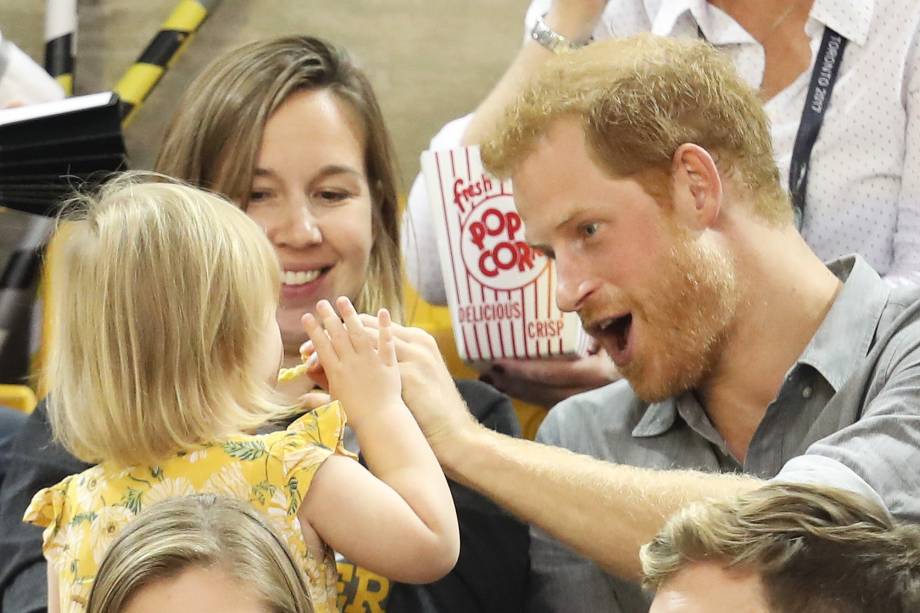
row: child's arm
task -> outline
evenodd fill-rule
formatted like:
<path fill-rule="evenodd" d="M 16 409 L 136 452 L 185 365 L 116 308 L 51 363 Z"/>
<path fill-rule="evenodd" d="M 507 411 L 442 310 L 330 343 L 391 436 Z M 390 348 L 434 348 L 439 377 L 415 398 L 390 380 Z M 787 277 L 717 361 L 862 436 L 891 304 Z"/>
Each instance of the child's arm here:
<path fill-rule="evenodd" d="M 47 580 L 47 613 L 60 613 L 60 598 L 57 573 L 52 562 L 48 561 L 46 566 Z"/>
<path fill-rule="evenodd" d="M 377 350 L 347 298 L 337 301 L 344 320 L 344 327 L 328 302 L 322 301 L 315 308 L 322 325 L 309 315 L 304 316 L 305 327 L 316 349 L 333 397 L 342 402 L 373 476 L 354 461 L 336 456 L 327 459 L 317 472 L 299 513 L 300 520 L 308 524 L 325 542 L 353 562 L 396 581 L 415 583 L 433 582 L 451 570 L 459 553 L 459 535 L 456 514 L 448 485 L 434 455 L 402 399 L 400 379 L 388 312 L 382 310 L 377 319 L 381 334 Z"/>

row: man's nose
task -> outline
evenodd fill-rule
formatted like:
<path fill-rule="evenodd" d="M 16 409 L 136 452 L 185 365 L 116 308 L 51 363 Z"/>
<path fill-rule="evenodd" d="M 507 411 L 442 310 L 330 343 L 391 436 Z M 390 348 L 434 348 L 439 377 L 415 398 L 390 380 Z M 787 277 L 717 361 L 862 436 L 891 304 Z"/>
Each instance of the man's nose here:
<path fill-rule="evenodd" d="M 561 262 L 556 260 L 556 269 L 557 281 L 556 298 L 558 307 L 565 312 L 576 312 L 581 308 L 588 297 L 596 288 L 597 284 L 584 274 L 584 268 L 576 263 Z"/>

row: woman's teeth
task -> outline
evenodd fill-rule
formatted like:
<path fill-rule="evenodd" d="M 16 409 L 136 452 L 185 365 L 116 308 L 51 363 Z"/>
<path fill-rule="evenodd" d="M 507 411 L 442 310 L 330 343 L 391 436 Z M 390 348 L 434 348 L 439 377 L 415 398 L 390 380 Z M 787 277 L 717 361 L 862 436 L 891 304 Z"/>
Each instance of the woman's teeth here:
<path fill-rule="evenodd" d="M 301 285 L 309 283 L 318 278 L 322 272 L 319 268 L 315 270 L 307 271 L 283 271 L 282 276 L 282 283 L 286 285 Z"/>

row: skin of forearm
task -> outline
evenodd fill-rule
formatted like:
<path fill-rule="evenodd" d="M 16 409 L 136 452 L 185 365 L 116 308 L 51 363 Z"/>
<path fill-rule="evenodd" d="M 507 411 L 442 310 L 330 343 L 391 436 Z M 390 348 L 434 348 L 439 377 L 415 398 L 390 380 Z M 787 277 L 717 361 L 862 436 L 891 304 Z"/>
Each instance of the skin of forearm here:
<path fill-rule="evenodd" d="M 443 473 L 434 454 L 408 410 L 405 406 L 393 406 L 377 411 L 365 417 L 355 428 L 361 450 L 368 467 L 375 476 L 386 483 L 403 498 L 425 525 L 435 533 L 443 534 L 446 526 L 452 525 L 450 514 L 454 513 L 451 494 Z"/>
<path fill-rule="evenodd" d="M 536 42 L 528 38 L 508 68 L 495 86 L 477 108 L 463 136 L 461 144 L 465 146 L 481 143 L 503 115 L 507 107 L 522 90 L 527 81 L 554 54 Z M 603 8 L 603 2 L 593 7 L 566 6 L 555 3 L 544 19 L 550 28 L 574 42 L 582 40 L 590 36 Z"/>
<path fill-rule="evenodd" d="M 670 515 L 689 503 L 709 499 L 725 499 L 762 486 L 762 481 L 746 476 L 720 475 L 681 470 L 654 470 L 614 464 L 558 448 L 504 436 L 479 427 L 471 428 L 451 447 L 437 452 L 448 476 L 491 498 L 525 522 L 533 524 L 597 563 L 608 572 L 629 580 L 639 580 L 641 571 L 638 553 L 641 546 L 652 539 Z"/>
<path fill-rule="evenodd" d="M 531 75 L 551 57 L 552 53 L 534 41 L 528 40 L 523 46 L 514 60 L 496 85 L 476 109 L 469 125 L 463 136 L 461 144 L 466 146 L 481 143 L 504 114 L 506 108 L 521 90 Z"/>

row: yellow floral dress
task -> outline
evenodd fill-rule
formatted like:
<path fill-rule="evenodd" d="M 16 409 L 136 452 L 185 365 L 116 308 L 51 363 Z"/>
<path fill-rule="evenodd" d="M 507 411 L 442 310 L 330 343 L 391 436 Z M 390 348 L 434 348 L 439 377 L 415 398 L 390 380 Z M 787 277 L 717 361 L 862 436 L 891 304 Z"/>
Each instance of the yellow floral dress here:
<path fill-rule="evenodd" d="M 303 539 L 296 513 L 320 465 L 333 453 L 353 456 L 342 447 L 345 417 L 341 404 L 333 402 L 302 416 L 285 430 L 265 435 L 232 437 L 225 442 L 205 445 L 196 450 L 179 454 L 155 466 L 126 467 L 103 463 L 36 493 L 24 516 L 24 520 L 44 527 L 43 548 L 45 556 L 57 571 L 62 613 L 79 613 L 85 610 L 93 580 L 108 548 L 125 525 L 141 510 L 165 499 L 197 493 L 210 493 L 237 498 L 251 503 L 285 540 L 290 550 L 302 564 L 315 611 L 319 613 L 336 611 L 337 577 L 333 551 L 327 547 L 321 552 L 310 552 Z"/>

